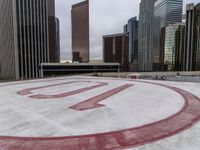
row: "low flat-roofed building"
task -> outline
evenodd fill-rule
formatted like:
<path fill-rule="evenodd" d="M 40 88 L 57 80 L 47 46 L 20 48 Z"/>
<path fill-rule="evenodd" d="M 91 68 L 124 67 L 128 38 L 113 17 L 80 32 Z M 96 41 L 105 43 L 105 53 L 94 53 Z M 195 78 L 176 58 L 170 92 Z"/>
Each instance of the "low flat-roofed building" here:
<path fill-rule="evenodd" d="M 84 73 L 95 73 L 112 72 L 119 72 L 120 68 L 120 64 L 118 63 L 42 63 L 40 66 L 40 75 L 41 77 L 63 75 L 75 74 Z"/>

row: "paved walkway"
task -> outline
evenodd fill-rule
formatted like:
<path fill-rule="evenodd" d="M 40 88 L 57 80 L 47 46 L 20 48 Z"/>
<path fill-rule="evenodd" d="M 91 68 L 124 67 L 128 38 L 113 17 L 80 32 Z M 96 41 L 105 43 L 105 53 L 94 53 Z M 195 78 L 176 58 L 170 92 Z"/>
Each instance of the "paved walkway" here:
<path fill-rule="evenodd" d="M 60 78 L 39 80 L 2 83 L 0 85 L 0 150 L 81 150 L 109 150 L 113 149 L 156 150 L 197 150 L 200 146 L 200 87 L 200 83 L 188 83 L 160 81 L 131 80 L 108 78 L 76 77 Z"/>

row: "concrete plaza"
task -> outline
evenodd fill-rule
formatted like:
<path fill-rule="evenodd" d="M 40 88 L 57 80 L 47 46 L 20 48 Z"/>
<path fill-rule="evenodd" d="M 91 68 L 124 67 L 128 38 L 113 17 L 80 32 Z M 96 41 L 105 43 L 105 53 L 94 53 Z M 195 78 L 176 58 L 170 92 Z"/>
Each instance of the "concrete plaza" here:
<path fill-rule="evenodd" d="M 68 77 L 23 81 L 9 82 L 0 84 L 0 150 L 117 150 L 121 149 L 136 150 L 199 150 L 200 144 L 200 83 L 141 80 L 122 79 L 112 78 L 103 78 L 76 76 Z"/>

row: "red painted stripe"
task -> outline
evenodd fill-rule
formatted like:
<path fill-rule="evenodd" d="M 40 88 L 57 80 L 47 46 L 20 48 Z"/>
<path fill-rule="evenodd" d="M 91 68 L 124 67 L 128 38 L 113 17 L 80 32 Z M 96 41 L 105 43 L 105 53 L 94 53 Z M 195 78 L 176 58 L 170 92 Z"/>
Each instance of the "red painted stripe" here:
<path fill-rule="evenodd" d="M 22 95 L 29 95 L 34 93 L 32 91 L 36 90 L 43 89 L 47 88 L 52 87 L 63 85 L 65 85 L 75 83 L 82 83 L 80 82 L 85 83 L 90 82 L 92 81 L 71 81 L 73 82 L 69 82 L 63 83 L 55 84 L 43 86 L 31 88 L 22 90 L 18 92 L 17 93 L 17 94 Z"/>
<path fill-rule="evenodd" d="M 111 90 L 99 95 L 84 101 L 78 104 L 74 105 L 70 107 L 69 108 L 80 111 L 92 109 L 102 107 L 105 105 L 99 104 L 98 103 L 114 95 L 116 95 L 116 94 L 121 92 L 133 86 L 133 84 L 127 84 L 122 86 L 121 86 L 117 88 Z"/>
<path fill-rule="evenodd" d="M 40 94 L 29 96 L 29 97 L 37 99 L 50 99 L 61 98 L 70 96 L 84 92 L 97 88 L 108 85 L 108 83 L 99 82 L 95 82 L 98 84 L 91 86 L 90 86 L 83 88 L 68 92 L 60 94 L 52 95 L 46 95 Z"/>
<path fill-rule="evenodd" d="M 180 94 L 184 98 L 185 102 L 184 107 L 180 111 L 173 115 L 167 118 L 154 123 L 149 124 L 139 127 L 122 130 L 104 133 L 99 134 L 95 134 L 80 136 L 75 136 L 48 138 L 41 138 L 19 137 L 0 137 L 0 150 L 29 150 L 27 149 L 35 150 L 56 150 L 54 149 L 63 150 L 114 150 L 126 148 L 133 147 L 157 141 L 177 134 L 191 127 L 200 120 L 200 99 L 191 93 L 189 92 L 175 87 L 158 84 L 155 84 L 161 86 L 168 88 Z M 147 84 L 154 84 L 149 82 Z"/>

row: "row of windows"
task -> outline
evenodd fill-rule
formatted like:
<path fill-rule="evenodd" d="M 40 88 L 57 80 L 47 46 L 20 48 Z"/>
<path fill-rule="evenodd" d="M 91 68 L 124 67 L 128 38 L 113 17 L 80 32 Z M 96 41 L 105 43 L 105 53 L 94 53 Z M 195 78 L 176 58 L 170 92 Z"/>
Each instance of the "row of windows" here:
<path fill-rule="evenodd" d="M 18 28 L 18 37 L 19 59 L 19 71 L 20 77 L 27 78 L 34 78 L 39 76 L 39 74 L 38 65 L 43 62 L 47 62 L 48 60 L 47 56 L 48 42 L 48 35 L 47 31 L 48 27 L 47 20 L 47 1 L 45 0 L 37 0 L 33 1 L 21 0 L 16 0 Z"/>
<path fill-rule="evenodd" d="M 116 69 L 116 70 L 120 67 L 117 65 L 115 66 L 42 66 L 42 69 L 45 70 L 69 70 L 67 69 L 72 70 L 93 70 L 100 69 L 104 70 L 105 69 L 109 70 L 109 69 L 111 70 Z M 41 70 L 41 65 L 40 68 Z"/>

